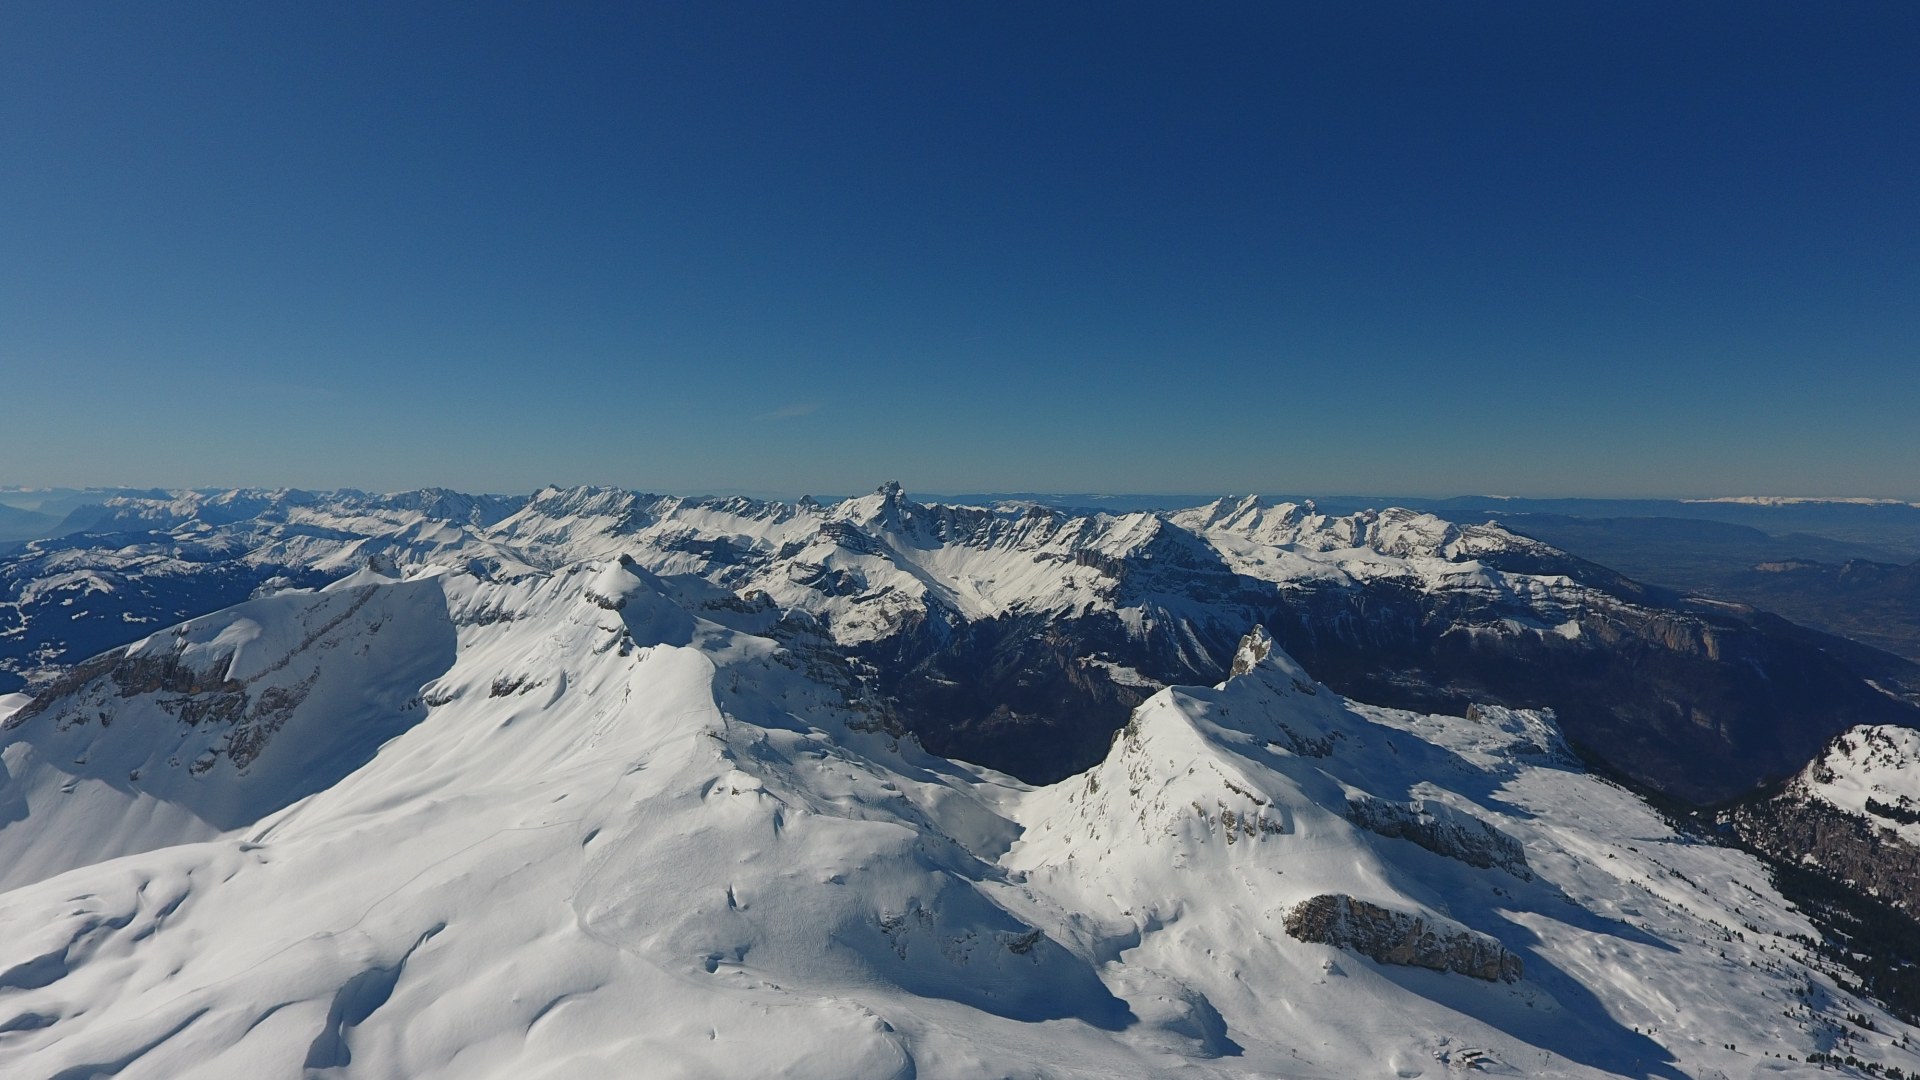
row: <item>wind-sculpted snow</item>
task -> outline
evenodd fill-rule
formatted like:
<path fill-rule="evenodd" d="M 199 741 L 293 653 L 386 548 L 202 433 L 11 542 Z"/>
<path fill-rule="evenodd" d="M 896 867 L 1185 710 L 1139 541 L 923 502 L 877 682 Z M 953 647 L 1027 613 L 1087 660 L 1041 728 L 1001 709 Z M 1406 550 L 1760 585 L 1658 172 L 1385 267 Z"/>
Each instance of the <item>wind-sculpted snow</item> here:
<path fill-rule="evenodd" d="M 25 881 L 1 893 L 0 1076 L 509 1077 L 1441 1076 L 1465 1067 L 1505 1075 L 1792 1076 L 1811 1051 L 1915 1067 L 1898 1021 L 1842 989 L 1800 942 L 1809 931 L 1747 855 L 1690 842 L 1622 789 L 1589 778 L 1560 753 L 1551 717 L 1489 707 L 1461 719 L 1351 704 L 1258 634 L 1226 682 L 1153 693 L 1091 772 L 1044 788 L 929 754 L 892 724 L 884 696 L 811 614 L 740 601 L 704 577 L 657 572 L 613 554 L 505 576 L 486 568 L 359 574 L 324 592 L 281 592 L 153 636 L 13 717 L 0 758 L 0 831 Z M 1353 799 L 1426 808 L 1436 821 L 1479 821 L 1524 849 L 1530 880 L 1355 825 Z M 232 746 L 270 690 L 312 685 L 244 763 Z M 1341 916 L 1289 934 L 1288 917 L 1329 897 Z M 183 722 L 187 701 L 244 697 Z M 221 749 L 197 772 L 190 748 Z"/>

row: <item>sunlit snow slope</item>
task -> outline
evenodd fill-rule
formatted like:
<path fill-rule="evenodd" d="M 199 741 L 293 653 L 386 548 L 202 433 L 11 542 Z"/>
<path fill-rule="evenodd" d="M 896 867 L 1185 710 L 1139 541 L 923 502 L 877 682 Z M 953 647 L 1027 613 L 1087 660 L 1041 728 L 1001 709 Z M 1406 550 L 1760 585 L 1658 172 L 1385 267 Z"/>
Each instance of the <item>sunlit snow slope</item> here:
<path fill-rule="evenodd" d="M 1749 857 L 1679 837 L 1640 801 L 1572 764 L 1548 715 L 1488 707 L 1462 719 L 1373 709 L 1342 700 L 1255 631 L 1219 687 L 1169 687 L 1148 698 L 1093 771 L 1042 789 L 922 752 L 808 614 L 764 606 L 688 605 L 689 585 L 612 555 L 547 568 L 365 570 L 320 592 L 282 591 L 186 624 L 100 658 L 6 721 L 0 800 L 0 1076 L 19 1077 L 1157 1076 L 1796 1075 L 1811 1051 L 1920 1067 L 1895 1019 L 1837 988 L 1794 936 L 1812 934 Z"/>

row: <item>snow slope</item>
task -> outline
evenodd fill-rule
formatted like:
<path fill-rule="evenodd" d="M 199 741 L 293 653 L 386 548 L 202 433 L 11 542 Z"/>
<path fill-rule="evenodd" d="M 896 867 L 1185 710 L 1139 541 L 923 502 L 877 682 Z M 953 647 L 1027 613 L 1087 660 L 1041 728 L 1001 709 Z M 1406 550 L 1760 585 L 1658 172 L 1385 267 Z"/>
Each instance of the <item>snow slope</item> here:
<path fill-rule="evenodd" d="M 255 600 L 162 632 L 82 667 L 39 703 L 16 711 L 5 726 L 20 728 L 0 752 L 9 800 L 32 829 L 0 825 L 0 888 L 125 853 L 213 836 L 252 822 L 351 773 L 372 758 L 379 745 L 423 714 L 418 687 L 453 661 L 454 635 L 440 587 L 431 577 L 404 583 L 364 571 L 317 593 L 292 593 Z"/>
<path fill-rule="evenodd" d="M 1749 857 L 1679 837 L 1641 802 L 1572 765 L 1549 716 L 1488 707 L 1465 719 L 1368 708 L 1341 699 L 1256 632 L 1222 684 L 1156 692 L 1091 773 L 1040 789 L 923 752 L 897 725 L 814 615 L 771 607 L 709 607 L 711 583 L 609 552 L 510 574 L 489 566 L 354 575 L 323 592 L 290 591 L 251 601 L 109 654 L 7 721 L 0 828 L 10 878 L 0 912 L 0 1073 L 10 1077 L 1203 1076 L 1763 1076 L 1807 1074 L 1806 1054 L 1835 1050 L 1913 1068 L 1904 1026 L 1840 989 L 1793 937 L 1812 933 Z M 1316 932 L 1299 915 L 1330 896 L 1349 914 Z M 950 516 L 900 526 L 905 538 L 952 528 Z M 1469 953 L 1496 961 L 1476 971 L 1446 959 Z"/>

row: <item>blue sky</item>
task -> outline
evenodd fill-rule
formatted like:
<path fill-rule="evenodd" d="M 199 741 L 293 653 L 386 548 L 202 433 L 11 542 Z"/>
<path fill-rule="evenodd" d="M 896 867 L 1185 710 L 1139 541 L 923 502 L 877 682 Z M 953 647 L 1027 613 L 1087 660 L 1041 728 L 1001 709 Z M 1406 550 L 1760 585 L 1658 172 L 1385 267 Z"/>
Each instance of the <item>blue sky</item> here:
<path fill-rule="evenodd" d="M 653 4 L 582 5 L 34 4 L 0 11 L 0 483 L 526 488 L 581 481 L 677 491 L 849 492 L 898 476 L 913 490 L 1236 491 L 1572 495 L 1833 494 L 1920 498 L 1920 5 L 1901 3 L 1201 5 Z"/>

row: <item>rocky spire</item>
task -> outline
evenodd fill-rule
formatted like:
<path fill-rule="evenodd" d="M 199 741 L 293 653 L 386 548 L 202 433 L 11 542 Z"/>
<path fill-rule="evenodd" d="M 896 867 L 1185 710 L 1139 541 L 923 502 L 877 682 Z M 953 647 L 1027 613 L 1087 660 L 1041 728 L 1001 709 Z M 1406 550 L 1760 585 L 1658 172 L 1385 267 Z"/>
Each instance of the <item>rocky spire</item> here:
<path fill-rule="evenodd" d="M 1230 668 L 1229 677 L 1236 677 L 1247 673 L 1268 657 L 1273 650 L 1274 642 L 1262 624 L 1255 624 L 1243 637 L 1238 646 Z"/>

